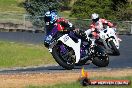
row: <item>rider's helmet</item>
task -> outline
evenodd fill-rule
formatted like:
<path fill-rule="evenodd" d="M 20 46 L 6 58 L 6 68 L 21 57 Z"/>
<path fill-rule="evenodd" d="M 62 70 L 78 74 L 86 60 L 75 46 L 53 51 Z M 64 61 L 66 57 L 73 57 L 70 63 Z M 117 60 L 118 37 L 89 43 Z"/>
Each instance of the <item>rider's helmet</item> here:
<path fill-rule="evenodd" d="M 55 21 L 56 23 L 57 17 L 58 19 L 57 12 L 54 10 L 50 11 L 48 11 L 45 13 L 44 20 L 47 25 L 50 24 L 53 24 Z M 48 23 L 49 24 L 47 24 L 47 23 Z"/>
<path fill-rule="evenodd" d="M 99 14 L 93 13 L 91 16 L 92 21 L 96 23 L 99 19 Z"/>

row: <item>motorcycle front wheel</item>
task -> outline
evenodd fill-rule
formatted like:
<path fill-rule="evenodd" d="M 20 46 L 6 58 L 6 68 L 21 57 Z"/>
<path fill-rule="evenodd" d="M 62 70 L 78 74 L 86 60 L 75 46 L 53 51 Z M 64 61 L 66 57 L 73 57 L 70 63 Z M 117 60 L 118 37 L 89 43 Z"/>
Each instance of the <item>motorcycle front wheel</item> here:
<path fill-rule="evenodd" d="M 113 55 L 119 56 L 120 54 L 119 49 L 117 49 L 117 48 L 112 40 L 110 41 L 109 42 L 111 46 L 112 52 L 113 50 Z"/>
<path fill-rule="evenodd" d="M 55 45 L 52 50 L 52 55 L 57 63 L 64 68 L 68 70 L 70 70 L 74 68 L 75 64 L 75 59 L 73 58 L 74 54 L 73 50 L 72 49 L 68 49 L 70 48 L 65 45 L 65 47 L 67 51 L 65 54 L 61 54 L 63 53 L 59 51 L 61 51 L 59 46 L 57 45 Z M 72 57 L 72 55 L 73 55 L 73 56 Z"/>
<path fill-rule="evenodd" d="M 95 49 L 95 55 L 92 60 L 92 63 L 97 66 L 100 67 L 104 67 L 108 66 L 109 62 L 109 57 L 103 48 L 102 48 L 98 46 L 96 46 Z"/>

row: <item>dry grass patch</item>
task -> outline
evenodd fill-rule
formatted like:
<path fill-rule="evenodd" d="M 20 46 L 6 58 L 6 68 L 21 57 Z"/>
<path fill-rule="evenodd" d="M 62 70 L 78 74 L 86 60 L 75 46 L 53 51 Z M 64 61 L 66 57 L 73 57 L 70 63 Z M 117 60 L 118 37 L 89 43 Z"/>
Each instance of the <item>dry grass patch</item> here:
<path fill-rule="evenodd" d="M 66 71 L 65 71 L 61 73 L 60 72 L 56 73 L 52 72 L 54 73 L 41 73 L 25 74 L 1 74 L 0 77 L 0 88 L 23 88 L 30 85 L 38 86 L 51 85 L 61 83 L 65 83 L 74 82 L 81 76 L 80 72 Z M 119 77 L 132 76 L 132 69 L 124 69 L 120 70 L 116 70 L 100 71 L 91 71 L 93 70 L 88 71 L 89 73 L 90 78 L 99 77 Z"/>

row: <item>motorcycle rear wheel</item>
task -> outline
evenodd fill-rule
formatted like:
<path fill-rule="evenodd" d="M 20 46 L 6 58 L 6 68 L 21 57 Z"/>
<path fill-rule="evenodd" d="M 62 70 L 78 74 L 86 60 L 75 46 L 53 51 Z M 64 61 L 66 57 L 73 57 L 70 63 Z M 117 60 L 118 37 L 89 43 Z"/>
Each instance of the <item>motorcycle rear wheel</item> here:
<path fill-rule="evenodd" d="M 93 64 L 99 67 L 104 67 L 108 66 L 109 62 L 109 57 L 103 48 L 102 48 L 98 46 L 96 46 L 95 49 L 96 54 L 94 58 L 93 56 L 92 62 Z M 99 54 L 100 52 L 100 56 Z M 97 53 L 98 53 L 98 54 L 97 55 Z"/>
<path fill-rule="evenodd" d="M 108 57 L 106 58 L 102 57 L 104 58 L 100 57 L 94 57 L 94 59 L 92 61 L 93 64 L 99 67 L 104 67 L 108 66 L 109 62 L 109 58 Z"/>
<path fill-rule="evenodd" d="M 91 63 L 87 63 L 89 59 L 86 59 L 82 60 L 75 64 L 77 66 L 89 65 Z"/>

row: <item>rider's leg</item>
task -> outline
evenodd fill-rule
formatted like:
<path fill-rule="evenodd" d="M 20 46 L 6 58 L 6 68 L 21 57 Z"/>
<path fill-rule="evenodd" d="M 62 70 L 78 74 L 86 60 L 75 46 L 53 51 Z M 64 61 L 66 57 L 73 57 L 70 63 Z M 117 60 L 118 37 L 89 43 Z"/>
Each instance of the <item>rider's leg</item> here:
<path fill-rule="evenodd" d="M 92 31 L 89 29 L 85 31 L 85 32 L 87 36 L 88 41 L 91 40 L 91 46 L 92 48 L 95 44 L 95 40 L 96 40 L 92 35 Z M 90 35 L 91 35 L 91 36 L 90 37 Z"/>
<path fill-rule="evenodd" d="M 89 29 L 85 31 L 86 36 L 87 34 L 87 39 L 91 38 L 88 36 L 92 33 L 91 29 Z"/>

